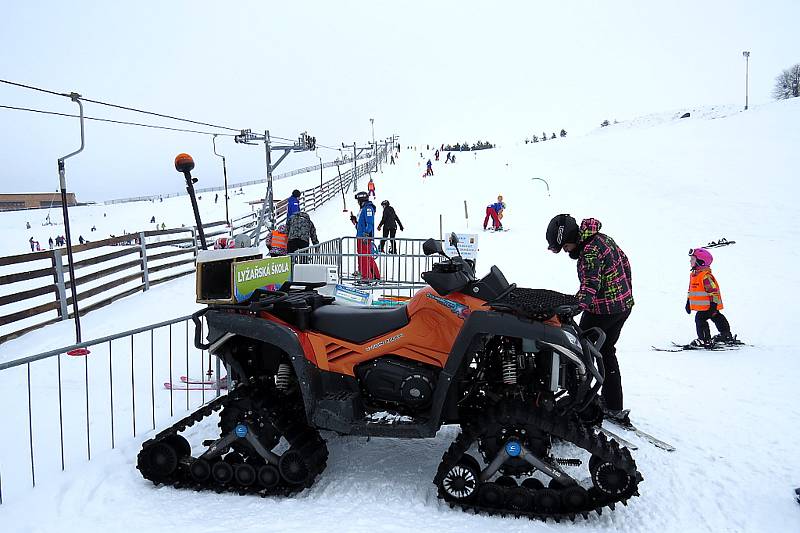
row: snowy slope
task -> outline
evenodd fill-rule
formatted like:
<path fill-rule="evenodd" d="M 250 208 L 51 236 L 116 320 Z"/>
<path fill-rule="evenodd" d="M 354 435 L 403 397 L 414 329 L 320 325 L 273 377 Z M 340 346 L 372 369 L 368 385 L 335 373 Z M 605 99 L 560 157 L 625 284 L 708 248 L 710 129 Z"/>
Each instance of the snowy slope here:
<path fill-rule="evenodd" d="M 800 409 L 797 405 L 796 377 L 800 372 L 800 353 L 793 335 L 800 322 L 788 303 L 800 287 L 797 278 L 796 169 L 800 167 L 800 101 L 788 101 L 736 113 L 679 120 L 649 120 L 606 128 L 587 136 L 459 155 L 456 165 L 434 164 L 435 177 L 420 177 L 429 154 L 402 150 L 397 167 L 388 166 L 376 178 L 378 200 L 389 199 L 406 227 L 405 237 L 437 236 L 440 213 L 446 230 L 470 230 L 480 233 L 479 273 L 497 263 L 511 282 L 572 292 L 577 286 L 573 260 L 547 252 L 543 233 L 551 216 L 563 212 L 599 218 L 632 260 L 636 306 L 618 345 L 627 405 L 639 426 L 673 443 L 678 450 L 670 455 L 641 441 L 634 456 L 645 479 L 640 488 L 642 496 L 613 512 L 568 525 L 476 516 L 449 509 L 438 501 L 431 481 L 441 455 L 455 436 L 455 428 L 444 428 L 435 439 L 413 441 L 326 436 L 330 452 L 328 468 L 312 489 L 291 500 L 196 493 L 152 486 L 141 479 L 133 463 L 144 434 L 111 452 L 99 452 L 89 465 L 75 467 L 41 487 L 23 493 L 0 507 L 0 522 L 11 531 L 173 531 L 213 532 L 234 528 L 244 531 L 665 531 L 799 531 L 800 509 L 792 498 L 792 488 L 800 485 Z M 649 350 L 651 345 L 693 339 L 694 323 L 683 311 L 688 274 L 688 249 L 725 236 L 738 244 L 715 251 L 714 272 L 720 282 L 732 330 L 754 346 L 734 352 L 666 354 Z M 116 324 L 147 321 L 154 302 L 178 315 L 194 309 L 191 284 L 178 281 L 162 301 L 155 290 L 112 305 L 89 326 L 94 337 Z M 334 202 L 312 215 L 323 239 L 353 232 L 341 205 Z M 66 323 L 28 335 L 30 352 L 18 340 L 0 347 L 0 359 L 34 352 L 52 343 L 52 332 L 67 333 Z M 509 206 L 503 222 L 511 231 L 497 234 L 480 232 L 484 208 L 501 193 Z M 551 186 L 549 198 L 542 182 L 531 178 L 545 178 Z M 468 206 L 469 222 L 464 219 L 464 200 Z"/>

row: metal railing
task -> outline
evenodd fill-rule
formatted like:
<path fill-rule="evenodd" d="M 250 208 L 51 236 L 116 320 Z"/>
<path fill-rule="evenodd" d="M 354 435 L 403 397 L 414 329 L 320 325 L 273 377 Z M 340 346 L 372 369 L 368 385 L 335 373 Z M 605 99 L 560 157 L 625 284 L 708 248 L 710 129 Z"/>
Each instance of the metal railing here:
<path fill-rule="evenodd" d="M 338 273 L 338 283 L 356 285 L 361 289 L 372 292 L 381 291 L 391 295 L 404 296 L 411 296 L 418 290 L 426 285 L 420 274 L 432 269 L 433 264 L 440 259 L 435 256 L 426 256 L 422 250 L 422 245 L 428 239 L 394 238 L 394 254 L 386 253 L 393 248 L 391 240 L 378 237 L 370 239 L 364 239 L 353 237 L 339 237 L 297 251 L 291 254 L 292 264 L 317 264 L 336 265 Z M 366 279 L 360 272 L 369 260 L 374 260 L 380 275 L 378 279 Z M 359 241 L 370 248 L 372 253 L 358 253 Z M 384 252 L 380 250 L 382 240 Z"/>
<path fill-rule="evenodd" d="M 223 393 L 219 380 L 221 368 L 217 358 L 214 373 L 216 386 L 211 390 L 177 390 L 166 383 L 182 386 L 178 376 L 207 376 L 210 363 L 205 352 L 194 347 L 191 315 L 178 318 L 0 364 L 0 400 L 3 406 L 0 416 L 3 437 L 0 449 L 0 505 L 8 494 L 20 494 L 29 482 L 31 487 L 69 466 L 80 466 L 91 460 L 93 454 L 112 449 L 142 433 L 167 425 L 175 415 L 190 411 Z M 66 353 L 83 348 L 92 348 L 88 355 L 70 356 Z"/>

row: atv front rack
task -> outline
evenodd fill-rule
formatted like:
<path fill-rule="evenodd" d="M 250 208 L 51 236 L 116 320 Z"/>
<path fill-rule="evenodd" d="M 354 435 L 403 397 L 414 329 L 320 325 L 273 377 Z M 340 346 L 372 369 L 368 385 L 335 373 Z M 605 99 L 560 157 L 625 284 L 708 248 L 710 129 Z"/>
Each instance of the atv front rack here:
<path fill-rule="evenodd" d="M 505 291 L 494 300 L 487 303 L 492 309 L 510 311 L 533 320 L 544 321 L 554 316 L 565 317 L 571 317 L 581 312 L 577 299 L 573 296 L 546 289 L 540 289 L 520 288 L 512 285 L 509 291 Z"/>

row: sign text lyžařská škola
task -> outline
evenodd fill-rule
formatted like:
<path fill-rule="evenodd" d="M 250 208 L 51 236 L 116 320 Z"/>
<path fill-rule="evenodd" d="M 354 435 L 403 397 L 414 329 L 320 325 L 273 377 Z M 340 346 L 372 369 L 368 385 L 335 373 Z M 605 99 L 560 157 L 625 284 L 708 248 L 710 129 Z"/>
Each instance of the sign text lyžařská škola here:
<path fill-rule="evenodd" d="M 284 282 L 288 281 L 291 273 L 291 259 L 288 255 L 281 257 L 273 257 L 233 263 L 233 280 L 235 297 L 237 302 L 245 301 L 256 289 L 263 288 L 276 291 Z"/>

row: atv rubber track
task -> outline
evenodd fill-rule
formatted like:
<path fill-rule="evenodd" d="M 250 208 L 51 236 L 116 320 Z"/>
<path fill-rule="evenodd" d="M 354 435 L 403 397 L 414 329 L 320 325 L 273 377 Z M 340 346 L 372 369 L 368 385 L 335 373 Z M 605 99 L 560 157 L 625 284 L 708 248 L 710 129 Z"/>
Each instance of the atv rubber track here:
<path fill-rule="evenodd" d="M 617 442 L 600 433 L 596 434 L 585 425 L 541 412 L 530 412 L 519 403 L 510 407 L 514 419 L 524 419 L 526 424 L 535 426 L 560 440 L 569 442 L 587 451 L 605 462 L 609 462 L 630 476 L 631 485 L 618 495 L 611 495 L 594 486 L 587 490 L 588 497 L 584 508 L 565 509 L 562 502 L 559 510 L 549 512 L 537 509 L 533 503 L 529 509 L 516 509 L 509 507 L 506 500 L 502 507 L 491 507 L 480 505 L 477 501 L 480 488 L 476 488 L 472 496 L 466 500 L 458 500 L 448 495 L 443 489 L 441 484 L 450 469 L 456 465 L 477 440 L 489 417 L 509 418 L 502 408 L 480 416 L 475 424 L 462 428 L 462 432 L 451 445 L 443 457 L 434 480 L 438 490 L 438 497 L 446 502 L 452 507 L 459 507 L 465 511 L 490 515 L 524 517 L 546 521 L 549 517 L 558 522 L 568 519 L 574 521 L 577 516 L 588 518 L 589 513 L 594 512 L 600 515 L 604 506 L 613 510 L 618 502 L 627 506 L 627 500 L 634 496 L 638 496 L 638 483 L 644 480 L 636 468 L 636 464 L 627 448 L 621 448 Z M 542 490 L 562 490 L 546 488 L 535 491 L 521 486 L 517 487 L 531 492 L 529 502 L 534 502 L 536 493 Z"/>
<path fill-rule="evenodd" d="M 217 483 L 210 475 L 206 481 L 198 481 L 190 476 L 189 465 L 198 458 L 185 454 L 178 457 L 178 466 L 171 475 L 162 476 L 155 472 L 150 463 L 150 453 L 155 445 L 169 440 L 226 406 L 234 404 L 252 393 L 251 387 L 240 385 L 237 389 L 208 403 L 150 439 L 144 442 L 137 459 L 137 466 L 143 477 L 158 485 L 170 486 L 181 489 L 208 490 L 219 493 L 228 492 L 244 495 L 249 494 L 257 494 L 263 497 L 274 495 L 287 496 L 301 491 L 311 486 L 321 472 L 325 469 L 328 452 L 325 442 L 316 430 L 303 423 L 288 423 L 286 413 L 280 411 L 276 405 L 282 405 L 271 397 L 268 403 L 270 407 L 261 411 L 261 415 L 268 417 L 272 424 L 288 442 L 290 446 L 286 451 L 297 450 L 303 454 L 309 470 L 309 474 L 303 483 L 297 484 L 288 483 L 282 475 L 276 486 L 269 488 L 259 485 L 258 480 L 247 486 L 239 485 L 234 479 L 224 484 Z M 237 465 L 242 464 L 238 462 L 230 464 L 235 470 Z"/>

